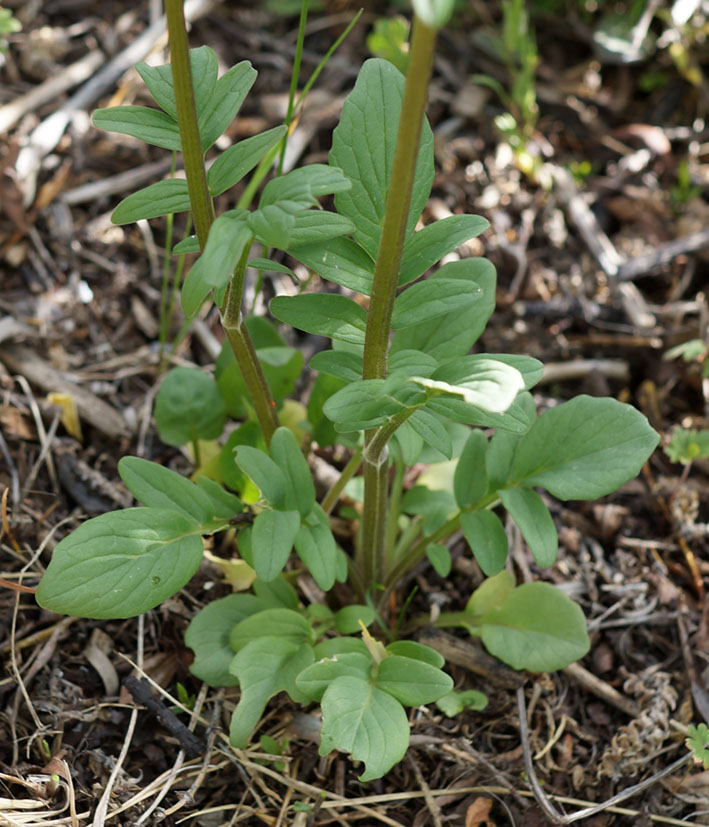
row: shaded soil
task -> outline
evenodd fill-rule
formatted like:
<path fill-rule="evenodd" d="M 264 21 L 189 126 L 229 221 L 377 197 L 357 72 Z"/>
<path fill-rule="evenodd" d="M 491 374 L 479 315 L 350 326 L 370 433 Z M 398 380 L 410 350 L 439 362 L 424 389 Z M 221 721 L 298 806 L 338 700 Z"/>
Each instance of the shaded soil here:
<path fill-rule="evenodd" d="M 185 590 L 140 620 L 103 622 L 62 618 L 39 610 L 30 593 L 0 589 L 0 825 L 197 823 L 203 827 L 234 824 L 543 825 L 549 821 L 528 788 L 521 742 L 528 743 L 544 792 L 566 813 L 605 800 L 683 757 L 687 723 L 709 721 L 709 613 L 704 592 L 709 572 L 709 465 L 697 460 L 688 471 L 658 450 L 640 477 L 598 503 L 549 502 L 561 537 L 559 559 L 551 571 L 539 572 L 511 526 L 512 565 L 519 580 L 543 577 L 560 586 L 584 608 L 594 645 L 583 663 L 557 674 L 514 676 L 470 649 L 450 660 L 456 686 L 486 692 L 488 708 L 448 719 L 434 706 L 411 711 L 412 746 L 405 760 L 380 781 L 364 785 L 345 755 L 317 755 L 317 719 L 280 698 L 270 704 L 260 732 L 289 745 L 277 762 L 260 751 L 232 752 L 225 735 L 238 692 L 208 690 L 192 677 L 181 633 L 203 603 L 228 591 L 219 568 L 207 561 Z M 473 73 L 487 73 L 507 85 L 507 72 L 471 34 L 499 30 L 500 10 L 471 3 L 441 36 L 429 111 L 436 138 L 436 180 L 424 220 L 467 212 L 485 215 L 492 228 L 456 254 L 489 256 L 498 269 L 498 307 L 480 343 L 485 352 L 528 353 L 550 366 L 534 397 L 540 407 L 583 393 L 620 398 L 639 407 L 667 441 L 675 427 L 709 428 L 709 392 L 700 359 L 663 359 L 667 349 L 692 339 L 707 340 L 709 131 L 706 127 L 706 20 L 680 30 L 690 69 L 680 70 L 671 58 L 668 7 L 651 23 L 660 45 L 642 62 L 624 63 L 593 50 L 592 32 L 600 16 L 574 7 L 535 17 L 540 56 L 536 87 L 540 116 L 528 139 L 537 174 L 527 177 L 492 121 L 506 109 L 493 93 L 469 82 Z M 26 150 L 41 138 L 34 130 L 148 27 L 147 12 L 112 1 L 99 5 L 58 0 L 7 4 L 23 22 L 23 31 L 10 36 L 0 86 L 0 287 L 0 490 L 4 490 L 0 576 L 13 584 L 36 585 L 56 543 L 85 517 L 131 504 L 115 470 L 120 456 L 133 452 L 190 474 L 190 458 L 160 443 L 150 416 L 159 369 L 158 322 L 165 224 L 111 226 L 110 211 L 134 186 L 113 177 L 164 160 L 167 152 L 91 128 L 88 116 L 95 106 L 148 101 L 136 72 L 121 73 L 92 99 L 28 162 Z M 226 140 L 237 140 L 281 123 L 285 110 L 298 19 L 233 2 L 215 7 L 193 25 L 190 43 L 214 47 L 224 68 L 250 58 L 259 79 Z M 371 4 L 315 86 L 294 136 L 298 163 L 324 162 L 340 106 L 368 52 L 364 39 L 384 4 Z M 709 823 L 709 772 L 686 765 L 616 807 L 588 816 L 593 825 Z M 428 569 L 417 574 L 417 609 L 460 608 L 482 574 L 460 546 L 451 577 L 443 581 Z M 313 14 L 303 62 L 306 76 L 354 14 L 344 1 Z M 172 358 L 173 364 L 209 364 L 221 340 L 214 311 L 187 332 Z M 99 58 L 82 79 L 2 122 L 18 99 L 92 53 Z M 83 440 L 71 438 L 49 393 L 78 387 Z M 168 728 L 154 701 L 188 725 L 191 715 L 175 705 L 194 696 L 196 749 L 182 728 Z M 139 661 L 155 695 L 136 699 L 122 683 Z M 516 685 L 522 686 L 530 732 L 521 735 Z M 218 210 L 233 207 L 238 193 L 219 197 Z M 148 167 L 142 186 L 166 174 Z M 153 55 L 163 63 L 165 46 L 155 38 Z M 267 297 L 283 286 L 276 280 L 264 284 Z"/>

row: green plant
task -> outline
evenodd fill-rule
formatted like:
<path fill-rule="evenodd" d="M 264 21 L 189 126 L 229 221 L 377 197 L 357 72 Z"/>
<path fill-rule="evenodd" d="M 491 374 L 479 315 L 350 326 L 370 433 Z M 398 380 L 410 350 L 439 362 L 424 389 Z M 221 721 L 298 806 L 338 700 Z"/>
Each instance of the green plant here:
<path fill-rule="evenodd" d="M 535 35 L 529 21 L 529 16 L 524 0 L 502 0 L 502 11 L 503 15 L 501 36 L 486 37 L 487 44 L 504 64 L 510 85 L 506 88 L 496 79 L 486 74 L 474 74 L 470 80 L 494 90 L 508 111 L 496 117 L 494 121 L 496 127 L 513 149 L 518 166 L 527 176 L 534 177 L 538 167 L 537 155 L 530 151 L 529 144 L 535 129 L 538 117 L 535 80 L 538 57 Z"/>
<path fill-rule="evenodd" d="M 12 11 L 0 5 L 0 52 L 6 51 L 7 47 L 6 35 L 17 33 L 22 30 L 22 25 L 20 21 L 12 15 Z"/>
<path fill-rule="evenodd" d="M 327 165 L 313 164 L 268 181 L 254 210 L 243 205 L 213 218 L 212 197 L 226 191 L 264 158 L 276 158 L 285 130 L 279 127 L 229 148 L 204 172 L 204 153 L 233 118 L 256 73 L 244 62 L 217 79 L 216 58 L 206 47 L 187 52 L 180 0 L 166 0 L 173 64 L 141 71 L 161 110 L 122 107 L 96 112 L 95 123 L 184 152 L 187 181 L 166 180 L 128 197 L 116 209 L 113 220 L 125 222 L 191 208 L 197 233 L 175 249 L 202 250 L 182 289 L 182 306 L 190 316 L 210 293 L 217 303 L 233 358 L 224 356 L 215 379 L 172 371 L 163 382 L 155 415 L 162 436 L 175 444 L 194 443 L 214 438 L 225 411 L 215 400 L 219 390 L 228 414 L 244 419 L 215 458 L 202 464 L 194 483 L 159 465 L 132 456 L 121 459 L 118 473 L 143 506 L 99 516 L 84 523 L 59 543 L 36 593 L 40 605 L 58 612 L 101 618 L 125 618 L 149 610 L 184 586 L 201 563 L 203 536 L 233 528 L 240 556 L 255 571 L 251 590 L 212 601 L 190 622 L 185 640 L 195 653 L 192 674 L 212 685 L 241 687 L 229 734 L 235 747 L 247 745 L 270 698 L 284 690 L 295 703 L 319 703 L 322 709 L 321 754 L 340 748 L 366 764 L 362 780 L 379 777 L 404 756 L 410 735 L 405 707 L 451 699 L 452 682 L 437 651 L 406 638 L 431 619 L 414 614 L 405 592 L 407 575 L 427 558 L 442 575 L 451 570 L 447 540 L 461 528 L 486 577 L 460 612 L 441 614 L 435 622 L 479 636 L 490 651 L 516 668 L 553 671 L 584 655 L 589 645 L 582 611 L 561 590 L 540 581 L 517 586 L 506 567 L 507 540 L 498 505 L 517 523 L 539 567 L 552 566 L 558 549 L 554 522 L 538 487 L 561 499 L 591 499 L 607 494 L 636 474 L 659 440 L 641 413 L 614 400 L 581 396 L 538 415 L 529 389 L 541 378 L 542 364 L 526 355 L 470 354 L 494 308 L 495 270 L 487 260 L 476 257 L 448 263 L 421 279 L 440 259 L 489 226 L 480 216 L 455 215 L 415 231 L 433 180 L 433 136 L 424 115 L 436 30 L 447 21 L 453 2 L 416 0 L 407 81 L 388 61 L 367 60 L 343 109 Z M 273 298 L 269 311 L 282 323 L 329 338 L 333 346 L 311 358 L 310 367 L 318 373 L 307 408 L 287 404 L 300 363 L 266 319 L 242 319 L 241 298 L 246 264 L 291 273 L 283 264 L 250 257 L 253 243 L 285 252 L 323 278 L 362 296 L 361 304 L 339 293 L 301 293 Z M 309 440 L 345 446 L 352 456 L 329 493 L 319 502 L 304 449 Z M 352 548 L 340 548 L 331 532 L 329 516 L 347 484 L 361 491 L 360 529 Z M 305 569 L 327 596 L 324 603 L 303 604 L 291 581 Z M 431 465 L 415 487 L 404 490 L 405 468 L 420 462 Z M 334 194 L 336 213 L 319 209 L 318 197 Z M 483 700 L 468 696 L 447 705 L 450 710 Z M 345 601 L 335 597 L 334 583 L 344 583 Z"/>
<path fill-rule="evenodd" d="M 691 176 L 689 166 L 686 160 L 678 162 L 677 169 L 677 180 L 670 190 L 671 201 L 676 212 L 680 212 L 690 201 L 702 193 L 702 186 L 692 184 Z"/>
<path fill-rule="evenodd" d="M 694 755 L 694 759 L 698 762 L 702 764 L 705 769 L 709 769 L 709 728 L 704 722 L 697 725 L 689 725 L 688 730 L 688 737 L 686 740 L 686 745 Z"/>

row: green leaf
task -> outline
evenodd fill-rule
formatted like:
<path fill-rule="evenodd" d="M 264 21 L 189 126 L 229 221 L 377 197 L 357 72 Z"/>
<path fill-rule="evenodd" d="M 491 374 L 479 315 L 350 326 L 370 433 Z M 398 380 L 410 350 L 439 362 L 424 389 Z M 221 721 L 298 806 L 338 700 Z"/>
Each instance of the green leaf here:
<path fill-rule="evenodd" d="M 156 398 L 154 414 L 156 423 L 161 440 L 168 445 L 183 445 L 198 439 L 208 440 L 219 438 L 224 427 L 226 416 L 225 406 L 214 379 L 198 369 L 181 367 L 169 371 L 160 387 Z"/>
<path fill-rule="evenodd" d="M 237 492 L 242 493 L 247 486 L 251 485 L 249 479 L 236 463 L 235 448 L 241 445 L 248 445 L 255 448 L 259 448 L 265 452 L 265 443 L 258 424 L 252 421 L 248 421 L 233 431 L 229 436 L 220 453 L 218 461 L 219 474 L 223 482 L 230 488 Z"/>
<path fill-rule="evenodd" d="M 478 512 L 461 514 L 461 527 L 468 543 L 484 574 L 489 577 L 496 575 L 504 566 L 507 558 L 508 546 L 506 534 L 501 521 L 492 511 L 483 510 Z"/>
<path fill-rule="evenodd" d="M 241 468 L 260 490 L 264 498 L 274 507 L 280 509 L 285 509 L 287 480 L 283 472 L 270 457 L 261 450 L 246 444 L 240 444 L 236 449 L 236 463 Z"/>
<path fill-rule="evenodd" d="M 195 659 L 189 669 L 193 675 L 211 686 L 235 686 L 239 681 L 228 669 L 235 653 L 229 644 L 229 637 L 232 630 L 238 623 L 247 617 L 265 609 L 265 604 L 258 597 L 248 594 L 232 594 L 209 603 L 192 619 L 185 632 L 185 644 L 194 651 Z"/>
<path fill-rule="evenodd" d="M 160 110 L 139 106 L 117 106 L 94 111 L 92 120 L 95 126 L 104 130 L 130 135 L 151 144 L 167 149 L 177 151 L 181 151 L 181 141 L 177 123 L 168 115 Z"/>
<path fill-rule="evenodd" d="M 636 476 L 659 441 L 659 436 L 650 426 L 645 417 L 632 407 L 612 399 L 602 399 L 581 395 L 542 414 L 519 443 L 513 464 L 512 477 L 517 484 L 542 486 L 560 499 L 595 499 L 616 490 L 619 486 Z"/>
<path fill-rule="evenodd" d="M 429 544 L 426 548 L 426 556 L 436 572 L 440 577 L 445 578 L 449 576 L 452 566 L 452 561 L 450 551 L 445 545 L 439 544 Z"/>
<path fill-rule="evenodd" d="M 316 209 L 310 209 L 296 214 L 293 228 L 290 234 L 290 240 L 288 248 L 289 253 L 295 256 L 300 247 L 315 244 L 320 244 L 326 242 L 331 243 L 336 238 L 351 233 L 355 227 L 349 219 L 332 212 Z"/>
<path fill-rule="evenodd" d="M 405 377 L 391 376 L 386 380 L 361 380 L 347 385 L 328 399 L 324 407 L 324 412 L 341 430 L 350 431 L 376 427 L 387 422 L 390 417 L 424 401 L 426 396 L 413 383 L 407 382 Z"/>
<path fill-rule="evenodd" d="M 429 488 L 423 484 L 419 484 L 408 490 L 405 494 L 402 501 L 402 509 L 405 513 L 425 515 L 426 519 L 424 526 L 425 533 L 429 534 L 439 529 L 457 510 L 453 496 L 449 491 Z"/>
<path fill-rule="evenodd" d="M 371 662 L 371 657 L 366 646 L 361 638 L 349 637 L 336 637 L 323 640 L 315 646 L 315 650 L 316 658 L 332 658 L 341 654 L 350 653 L 354 652 L 365 655 Z"/>
<path fill-rule="evenodd" d="M 114 224 L 126 224 L 143 219 L 149 219 L 180 212 L 190 210 L 191 206 L 186 180 L 173 178 L 158 182 L 135 192 L 123 199 L 113 212 L 110 218 Z"/>
<path fill-rule="evenodd" d="M 352 220 L 356 228 L 353 235 L 373 260 L 377 255 L 398 130 L 405 78 L 388 61 L 373 59 L 364 63 L 352 92 L 345 101 L 339 125 L 334 131 L 330 163 L 340 168 L 353 184 L 351 190 L 335 195 L 336 211 Z M 406 231 L 406 238 L 411 234 L 429 196 L 433 177 L 433 137 L 428 123 L 424 122 Z"/>
<path fill-rule="evenodd" d="M 474 305 L 482 296 L 482 291 L 472 282 L 465 283 L 458 279 L 447 279 L 439 278 L 418 282 L 401 293 L 395 300 L 392 318 L 392 328 L 396 330 L 417 325 L 447 314 L 454 310 L 462 314 L 467 314 L 468 309 Z"/>
<path fill-rule="evenodd" d="M 54 612 L 98 619 L 128 618 L 150 610 L 179 591 L 195 573 L 202 559 L 203 544 L 194 521 L 174 511 L 151 508 L 132 508 L 101 515 L 85 522 L 56 546 L 48 568 L 37 589 L 36 599 L 40 606 Z"/>
<path fill-rule="evenodd" d="M 307 620 L 296 611 L 284 608 L 272 608 L 247 617 L 236 625 L 232 630 L 230 636 L 230 645 L 234 652 L 238 652 L 250 642 L 257 638 L 277 638 L 295 645 L 310 641 L 309 629 Z"/>
<path fill-rule="evenodd" d="M 228 127 L 234 118 L 255 80 L 257 75 L 250 62 L 245 60 L 230 68 L 217 82 L 208 103 L 198 118 L 202 149 L 206 151 L 222 134 Z"/>
<path fill-rule="evenodd" d="M 181 291 L 181 305 L 185 316 L 189 319 L 193 318 L 199 311 L 207 295 L 211 292 L 212 288 L 206 279 L 203 262 L 201 258 L 193 264 L 184 280 Z"/>
<path fill-rule="evenodd" d="M 487 474 L 489 482 L 489 489 L 492 493 L 505 486 L 510 476 L 512 464 L 520 436 L 511 432 L 499 429 L 495 433 L 490 441 L 488 450 L 485 459 Z"/>
<path fill-rule="evenodd" d="M 254 258 L 248 260 L 248 266 L 259 271 L 283 273 L 290 276 L 296 283 L 300 281 L 296 273 L 290 268 L 283 264 L 266 259 L 260 258 Z"/>
<path fill-rule="evenodd" d="M 416 375 L 419 376 L 430 376 L 438 366 L 438 360 L 428 354 L 421 351 L 420 350 L 400 350 L 392 354 L 389 363 L 389 370 L 391 374 L 398 373 L 402 373 L 408 376 Z"/>
<path fill-rule="evenodd" d="M 690 724 L 688 727 L 688 737 L 686 740 L 686 745 L 694 754 L 695 759 L 701 762 L 705 769 L 709 769 L 709 729 L 706 724 L 701 723 L 696 726 Z"/>
<path fill-rule="evenodd" d="M 269 385 L 274 400 L 279 407 L 285 397 L 291 394 L 302 373 L 304 361 L 302 353 L 298 350 L 280 345 L 275 347 L 257 347 L 256 354 Z M 242 419 L 248 414 L 244 402 L 249 400 L 249 393 L 239 365 L 236 361 L 231 347 L 227 344 L 228 354 L 222 361 L 223 367 L 218 376 L 218 385 L 226 404 L 229 415 Z"/>
<path fill-rule="evenodd" d="M 201 249 L 196 234 L 189 235 L 175 245 L 172 251 L 173 255 L 181 255 L 189 253 L 199 253 Z"/>
<path fill-rule="evenodd" d="M 341 170 L 336 167 L 323 164 L 312 164 L 299 168 L 271 180 L 266 184 L 259 203 L 260 208 L 271 205 L 287 202 L 297 208 L 304 209 L 318 205 L 317 197 L 346 191 L 351 189 L 351 183 Z"/>
<path fill-rule="evenodd" d="M 498 491 L 501 501 L 518 526 L 532 553 L 538 565 L 543 568 L 550 567 L 555 561 L 558 548 L 558 536 L 551 514 L 539 495 L 529 488 L 510 488 Z"/>
<path fill-rule="evenodd" d="M 697 459 L 709 457 L 709 429 L 698 430 L 694 429 L 685 429 L 679 426 L 674 429 L 670 442 L 663 449 L 672 462 L 680 462 L 687 465 Z"/>
<path fill-rule="evenodd" d="M 241 141 L 225 150 L 214 162 L 207 173 L 208 184 L 211 196 L 218 196 L 232 187 L 257 165 L 265 156 L 283 137 L 287 133 L 286 125 L 281 125 Z"/>
<path fill-rule="evenodd" d="M 433 666 L 420 660 L 392 654 L 380 663 L 375 686 L 391 695 L 403 704 L 409 706 L 431 703 L 451 691 L 453 682 L 450 676 Z"/>
<path fill-rule="evenodd" d="M 214 513 L 216 517 L 229 520 L 242 512 L 243 506 L 238 497 L 231 493 L 224 490 L 220 484 L 203 475 L 197 478 L 196 483 L 197 487 L 203 491 L 209 498 Z"/>
<path fill-rule="evenodd" d="M 216 54 L 212 49 L 206 46 L 189 50 L 192 80 L 196 107 L 198 116 L 211 98 L 217 81 L 218 69 L 218 62 Z M 172 68 L 170 64 L 152 67 L 141 61 L 135 67 L 155 100 L 158 104 L 173 120 L 177 121 L 177 115 L 173 83 Z"/>
<path fill-rule="evenodd" d="M 314 354 L 310 361 L 310 368 L 339 378 L 347 382 L 360 381 L 362 374 L 362 359 L 361 354 L 345 351 L 325 350 Z"/>
<path fill-rule="evenodd" d="M 214 517 L 214 509 L 210 498 L 193 483 L 181 475 L 156 463 L 136 457 L 123 457 L 118 464 L 118 470 L 122 480 L 136 498 L 146 506 L 174 510 L 202 527 Z"/>
<path fill-rule="evenodd" d="M 334 749 L 341 749 L 350 753 L 354 759 L 365 762 L 366 769 L 359 779 L 364 782 L 380 777 L 403 758 L 409 744 L 409 726 L 403 707 L 392 696 L 369 684 L 366 680 L 353 676 L 342 676 L 335 679 L 326 690 L 321 701 L 323 718 L 319 754 L 325 756 Z"/>
<path fill-rule="evenodd" d="M 261 242 L 266 247 L 274 247 L 278 249 L 287 250 L 290 244 L 291 234 L 295 226 L 295 217 L 293 213 L 284 209 L 279 205 L 270 205 L 248 213 L 247 222 L 257 241 Z"/>
<path fill-rule="evenodd" d="M 361 630 L 360 621 L 366 628 L 376 619 L 376 611 L 371 606 L 353 604 L 340 609 L 335 615 L 335 626 L 338 632 L 344 635 L 357 633 Z"/>
<path fill-rule="evenodd" d="M 550 584 L 541 582 L 524 583 L 511 591 L 502 606 L 491 610 L 483 617 L 479 627 L 472 627 L 471 632 L 480 635 L 485 646 L 491 653 L 516 669 L 544 672 L 561 669 L 584 656 L 590 650 L 584 615 L 579 606 Z"/>
<path fill-rule="evenodd" d="M 370 295 L 372 283 L 374 263 L 369 255 L 353 240 L 341 237 L 322 243 L 298 246 L 290 251 L 292 256 L 325 279 L 365 295 Z"/>
<path fill-rule="evenodd" d="M 340 295 L 311 293 L 288 297 L 276 297 L 271 301 L 270 310 L 275 317 L 285 323 L 304 331 L 350 343 L 363 345 L 366 326 L 366 311 L 352 300 Z"/>
<path fill-rule="evenodd" d="M 278 577 L 285 566 L 291 551 L 300 527 L 300 514 L 296 511 L 265 510 L 259 513 L 254 520 L 251 536 L 252 564 L 259 578 L 267 582 Z"/>
<path fill-rule="evenodd" d="M 418 409 L 408 418 L 407 423 L 423 440 L 425 444 L 429 445 L 434 448 L 450 460 L 452 453 L 452 447 L 449 434 L 438 417 L 424 409 Z"/>
<path fill-rule="evenodd" d="M 230 729 L 230 743 L 236 748 L 245 748 L 262 715 L 268 700 L 279 692 L 286 690 L 295 702 L 307 702 L 308 698 L 295 688 L 295 677 L 314 661 L 313 650 L 309 643 L 296 644 L 284 639 L 269 637 L 251 641 L 234 656 L 229 670 L 238 677 L 241 690 L 240 700 L 233 714 Z"/>
<path fill-rule="evenodd" d="M 326 591 L 330 590 L 335 582 L 337 570 L 337 548 L 329 524 L 329 519 L 321 507 L 315 503 L 312 513 L 300 527 L 294 539 L 294 543 L 297 554 L 306 566 L 320 588 Z"/>
<path fill-rule="evenodd" d="M 285 503 L 287 509 L 296 509 L 304 519 L 309 515 L 315 505 L 315 490 L 311 472 L 301 449 L 294 435 L 288 428 L 278 427 L 273 435 L 270 447 L 270 457 L 281 470 L 286 480 Z"/>
<path fill-rule="evenodd" d="M 475 429 L 470 432 L 457 464 L 454 477 L 454 493 L 457 505 L 463 510 L 471 507 L 484 497 L 488 489 L 488 479 L 486 469 L 486 457 L 489 443 L 482 431 Z"/>
<path fill-rule="evenodd" d="M 437 700 L 436 705 L 447 717 L 451 718 L 455 717 L 467 709 L 478 711 L 484 710 L 488 704 L 488 699 L 486 695 L 478 690 L 453 691 Z"/>
<path fill-rule="evenodd" d="M 426 408 L 440 415 L 461 423 L 508 430 L 515 434 L 526 434 L 536 418 L 536 413 L 531 411 L 525 400 L 531 397 L 526 392 L 519 394 L 507 410 L 503 413 L 495 413 L 453 397 L 439 397 L 431 399 L 426 403 Z"/>
<path fill-rule="evenodd" d="M 438 669 L 442 668 L 445 664 L 445 660 L 443 656 L 433 648 L 419 643 L 415 641 L 405 640 L 400 640 L 389 644 L 386 648 L 388 653 L 392 655 L 396 655 L 422 662 Z"/>
<path fill-rule="evenodd" d="M 495 307 L 495 295 L 496 275 L 494 266 L 485 258 L 469 258 L 463 260 L 449 263 L 440 268 L 428 281 L 434 282 L 440 279 L 458 279 L 465 283 L 474 283 L 482 292 L 482 297 L 463 314 L 454 311 L 435 319 L 433 323 L 427 321 L 417 325 L 397 331 L 394 337 L 392 348 L 392 355 L 398 351 L 410 349 L 423 351 L 439 360 L 449 359 L 453 356 L 467 354 L 472 346 L 482 333 Z"/>
<path fill-rule="evenodd" d="M 336 392 L 341 389 L 343 385 L 342 381 L 334 376 L 330 376 L 322 372 L 316 379 L 309 396 L 307 410 L 307 419 L 311 426 L 311 438 L 321 447 L 326 447 L 334 444 L 337 440 L 337 433 L 333 425 L 324 413 L 323 408 L 326 401 Z"/>
<path fill-rule="evenodd" d="M 229 282 L 233 272 L 242 255 L 252 239 L 252 234 L 246 222 L 244 212 L 235 210 L 227 212 L 221 215 L 212 223 L 205 248 L 202 255 L 203 278 L 205 283 L 212 287 L 225 287 Z"/>
<path fill-rule="evenodd" d="M 259 579 L 255 580 L 252 586 L 254 593 L 266 604 L 268 608 L 283 608 L 297 610 L 299 603 L 299 597 L 294 587 L 283 577 L 269 582 L 265 582 Z"/>
<path fill-rule="evenodd" d="M 470 215 L 453 215 L 430 224 L 406 239 L 398 281 L 400 286 L 415 280 L 441 259 L 466 241 L 480 234 L 489 228 L 489 222 L 480 216 Z"/>
<path fill-rule="evenodd" d="M 296 679 L 296 685 L 308 698 L 319 702 L 327 688 L 338 678 L 348 676 L 367 681 L 372 663 L 371 657 L 367 653 L 355 652 L 348 653 L 344 652 L 329 658 L 324 658 L 314 663 L 301 672 Z"/>
<path fill-rule="evenodd" d="M 462 400 L 468 404 L 493 413 L 504 413 L 512 404 L 519 391 L 524 389 L 524 381 L 519 371 L 503 362 L 478 354 L 452 360 L 438 367 L 430 377 L 414 377 L 414 381 L 426 388 L 462 397 Z"/>
<path fill-rule="evenodd" d="M 509 595 L 515 587 L 515 582 L 513 577 L 508 571 L 504 570 L 498 574 L 485 580 L 473 593 L 469 600 L 465 611 L 475 619 L 481 617 L 494 608 L 501 607 Z"/>

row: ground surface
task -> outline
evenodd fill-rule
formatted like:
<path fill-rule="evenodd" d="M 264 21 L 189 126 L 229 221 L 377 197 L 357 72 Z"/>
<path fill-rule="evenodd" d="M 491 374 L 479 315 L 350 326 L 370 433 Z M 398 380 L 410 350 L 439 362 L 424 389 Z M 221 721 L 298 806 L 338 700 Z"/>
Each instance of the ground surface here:
<path fill-rule="evenodd" d="M 222 736 L 236 693 L 208 691 L 191 677 L 182 631 L 201 604 L 224 588 L 218 568 L 206 564 L 186 590 L 140 621 L 100 622 L 60 618 L 38 610 L 31 594 L 0 590 L 0 824 L 329 824 L 546 824 L 548 819 L 528 792 L 521 741 L 529 743 L 543 790 L 568 812 L 611 797 L 683 757 L 685 725 L 708 719 L 709 618 L 703 591 L 709 575 L 709 484 L 706 464 L 697 461 L 686 475 L 658 449 L 642 476 L 600 503 L 556 503 L 552 508 L 562 542 L 558 563 L 544 575 L 581 602 L 594 644 L 585 662 L 562 673 L 524 678 L 529 734 L 521 739 L 514 677 L 482 665 L 475 674 L 465 653 L 449 668 L 458 686 L 487 692 L 488 709 L 447 720 L 433 707 L 412 712 L 412 747 L 405 761 L 379 782 L 363 786 L 345 756 L 318 757 L 311 719 L 284 702 L 272 703 L 261 731 L 291 745 L 278 764 L 257 751 L 233 754 Z M 679 31 L 663 4 L 650 29 L 661 38 L 647 59 L 628 64 L 592 49 L 591 36 L 600 16 L 575 5 L 536 18 L 540 55 L 536 87 L 540 118 L 529 136 L 538 179 L 524 176 L 491 120 L 506 110 L 494 93 L 468 82 L 472 72 L 488 73 L 508 85 L 506 71 L 471 36 L 481 28 L 499 32 L 499 9 L 471 2 L 441 38 L 429 113 L 436 134 L 437 174 L 426 220 L 457 212 L 482 213 L 493 227 L 460 254 L 487 254 L 498 268 L 498 308 L 482 341 L 484 351 L 532 354 L 550 366 L 536 397 L 539 404 L 584 393 L 621 398 L 639 407 L 666 439 L 676 426 L 709 427 L 709 405 L 698 361 L 662 360 L 667 348 L 707 334 L 709 133 L 704 124 L 708 99 L 701 75 L 706 17 Z M 17 152 L 40 137 L 34 130 L 149 25 L 144 3 L 10 2 L 25 28 L 12 36 L 1 75 L 0 252 L 0 490 L 6 490 L 0 539 L 0 577 L 34 586 L 56 543 L 83 517 L 129 504 L 115 468 L 123 453 L 137 453 L 189 473 L 190 460 L 161 444 L 149 419 L 157 372 L 157 320 L 164 225 L 111 227 L 109 212 L 133 185 L 113 177 L 130 170 L 144 172 L 143 185 L 165 173 L 145 166 L 164 161 L 166 152 L 91 128 L 87 116 L 96 105 L 144 100 L 136 73 L 122 73 L 79 103 L 80 115 L 28 160 Z M 284 113 L 297 20 L 233 2 L 211 10 L 192 28 L 191 45 L 210 44 L 225 67 L 248 57 L 261 75 L 229 137 L 232 141 L 276 125 Z M 381 8 L 369 8 L 317 84 L 296 135 L 302 162 L 324 161 L 339 108 L 367 51 L 365 37 Z M 620 805 L 589 817 L 592 824 L 709 823 L 709 773 L 684 766 Z M 158 716 L 155 701 L 172 708 L 179 683 L 197 698 L 199 755 L 189 758 Z M 353 15 L 347 3 L 333 2 L 312 16 L 304 64 L 307 74 Z M 455 606 L 478 573 L 464 554 L 448 583 L 429 573 L 419 577 L 419 600 Z M 219 324 L 212 314 L 186 336 L 174 358 L 175 364 L 208 364 Z M 46 394 L 63 390 L 67 379 L 79 385 L 83 442 L 68 435 Z M 11 114 L 8 107 L 82 58 L 95 61 L 74 82 Z M 157 693 L 136 713 L 136 700 L 121 683 L 138 660 Z M 538 576 L 518 538 L 512 537 L 514 567 L 519 579 Z M 683 240 L 659 262 L 662 245 Z"/>

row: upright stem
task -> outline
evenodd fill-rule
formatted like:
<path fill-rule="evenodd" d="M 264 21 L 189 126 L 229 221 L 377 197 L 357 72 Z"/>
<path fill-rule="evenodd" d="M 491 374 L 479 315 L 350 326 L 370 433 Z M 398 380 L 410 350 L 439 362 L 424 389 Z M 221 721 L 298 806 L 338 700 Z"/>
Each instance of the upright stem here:
<path fill-rule="evenodd" d="M 388 348 L 392 314 L 414 181 L 423 120 L 433 59 L 436 31 L 415 17 L 414 22 L 406 83 L 378 253 L 374 271 L 372 291 L 364 344 L 363 379 L 386 378 Z M 357 551 L 357 560 L 364 573 L 366 587 L 382 582 L 386 574 L 387 504 L 387 477 L 386 444 L 376 438 L 377 430 L 366 431 L 363 458 L 364 502 L 361 534 Z"/>
<path fill-rule="evenodd" d="M 191 206 L 195 228 L 201 250 L 205 249 L 211 225 L 214 220 L 214 208 L 209 191 L 196 111 L 183 6 L 183 0 L 164 0 L 170 44 L 172 72 L 178 121 Z M 241 297 L 240 280 L 244 277 L 240 262 L 225 297 L 222 313 L 226 318 L 225 331 L 240 368 L 267 445 L 278 424 L 275 404 L 248 332 L 241 317 L 240 304 Z"/>
<path fill-rule="evenodd" d="M 211 225 L 214 219 L 214 209 L 208 186 L 194 97 L 186 27 L 183 9 L 183 0 L 165 0 L 165 7 L 169 37 L 171 62 L 177 115 L 186 176 L 196 233 L 202 250 L 204 250 Z"/>

